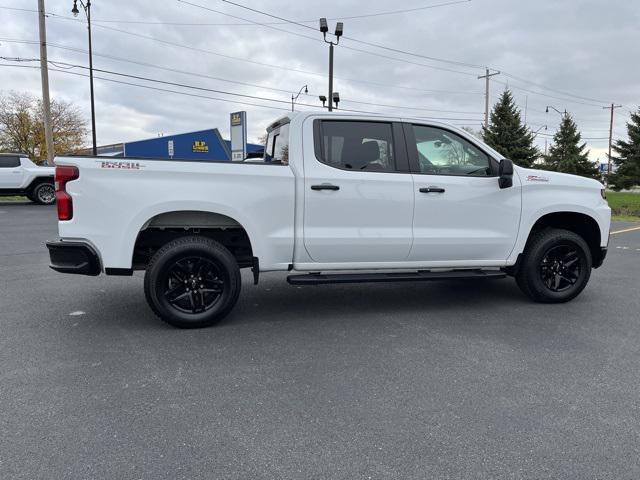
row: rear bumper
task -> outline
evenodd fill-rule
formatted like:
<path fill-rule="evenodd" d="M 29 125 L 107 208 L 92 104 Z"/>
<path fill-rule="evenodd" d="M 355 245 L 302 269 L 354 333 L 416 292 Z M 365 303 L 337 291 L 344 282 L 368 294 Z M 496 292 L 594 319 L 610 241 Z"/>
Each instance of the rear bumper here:
<path fill-rule="evenodd" d="M 96 276 L 100 274 L 101 270 L 100 261 L 96 251 L 88 244 L 83 242 L 67 241 L 52 241 L 46 243 L 50 257 L 50 268 L 58 272 Z"/>

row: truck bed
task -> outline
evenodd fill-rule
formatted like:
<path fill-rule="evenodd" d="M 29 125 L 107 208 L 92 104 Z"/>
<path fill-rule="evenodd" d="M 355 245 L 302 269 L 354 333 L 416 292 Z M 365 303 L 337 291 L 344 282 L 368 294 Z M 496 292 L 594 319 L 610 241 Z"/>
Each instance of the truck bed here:
<path fill-rule="evenodd" d="M 294 231 L 295 179 L 290 166 L 276 164 L 157 160 L 144 158 L 80 157 L 56 157 L 56 165 L 76 166 L 79 170 L 79 178 L 68 183 L 66 189 L 73 199 L 73 219 L 59 223 L 59 236 L 66 239 L 86 240 L 100 252 L 102 267 L 116 269 L 131 269 L 133 248 L 140 232 L 148 228 L 166 228 L 165 220 L 174 212 L 218 212 L 208 221 L 234 223 L 242 227 L 253 241 L 254 255 L 260 258 L 262 269 L 281 269 L 292 262 Z M 203 215 L 188 214 L 195 219 L 203 219 Z"/>

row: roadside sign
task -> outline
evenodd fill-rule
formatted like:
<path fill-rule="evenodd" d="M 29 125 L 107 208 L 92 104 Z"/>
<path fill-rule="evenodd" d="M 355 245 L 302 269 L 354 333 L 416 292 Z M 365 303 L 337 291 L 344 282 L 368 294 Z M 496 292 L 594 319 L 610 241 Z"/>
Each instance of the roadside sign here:
<path fill-rule="evenodd" d="M 242 111 L 240 112 L 235 112 L 230 114 L 230 127 L 231 149 L 231 161 L 242 161 L 246 158 L 247 146 L 246 148 L 247 140 L 246 111 Z"/>

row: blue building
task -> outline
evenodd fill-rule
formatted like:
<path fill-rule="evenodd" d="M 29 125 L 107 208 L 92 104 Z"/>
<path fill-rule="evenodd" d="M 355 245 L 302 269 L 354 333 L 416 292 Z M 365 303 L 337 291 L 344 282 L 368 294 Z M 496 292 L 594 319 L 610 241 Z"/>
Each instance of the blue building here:
<path fill-rule="evenodd" d="M 217 128 L 179 134 L 162 136 L 144 140 L 108 145 L 98 147 L 98 155 L 118 157 L 129 157 L 158 158 L 180 160 L 223 161 L 231 161 L 230 141 L 222 138 Z M 263 149 L 263 145 L 247 144 L 247 154 L 255 153 Z M 85 153 L 90 155 L 90 150 Z"/>

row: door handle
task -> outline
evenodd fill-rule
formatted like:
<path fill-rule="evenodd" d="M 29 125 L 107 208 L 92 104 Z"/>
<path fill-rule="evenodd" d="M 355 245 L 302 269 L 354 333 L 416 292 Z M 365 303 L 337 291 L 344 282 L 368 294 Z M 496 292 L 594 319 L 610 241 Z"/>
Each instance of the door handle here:
<path fill-rule="evenodd" d="M 312 184 L 311 189 L 315 191 L 323 190 L 327 190 L 336 191 L 340 189 L 340 187 L 336 185 L 328 184 L 321 184 L 319 185 L 313 185 Z"/>
<path fill-rule="evenodd" d="M 431 186 L 429 187 L 421 188 L 418 190 L 422 193 L 444 193 L 446 189 L 439 187 Z"/>

